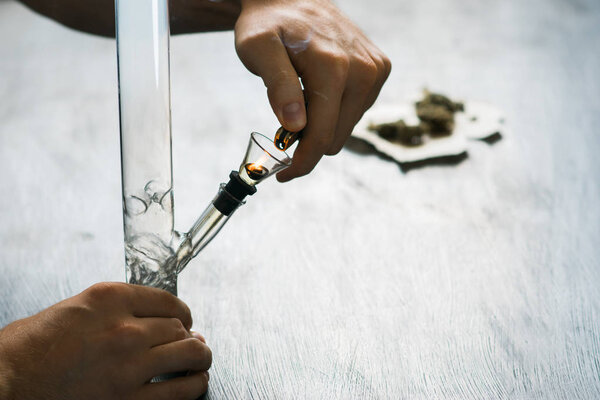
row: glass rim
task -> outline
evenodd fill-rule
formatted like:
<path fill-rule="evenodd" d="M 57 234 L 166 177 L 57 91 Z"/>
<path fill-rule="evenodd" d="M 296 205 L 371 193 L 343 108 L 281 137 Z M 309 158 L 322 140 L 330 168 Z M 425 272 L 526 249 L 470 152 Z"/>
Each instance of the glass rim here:
<path fill-rule="evenodd" d="M 278 162 L 283 165 L 290 166 L 292 162 L 291 158 L 286 151 L 278 149 L 274 144 L 272 140 L 265 135 L 255 131 L 251 133 L 251 138 L 261 149 Z M 279 158 L 272 154 L 272 151 L 267 150 L 255 137 L 259 136 L 265 139 L 274 146 L 273 148 L 282 153 L 287 157 L 287 162 L 283 161 Z"/>

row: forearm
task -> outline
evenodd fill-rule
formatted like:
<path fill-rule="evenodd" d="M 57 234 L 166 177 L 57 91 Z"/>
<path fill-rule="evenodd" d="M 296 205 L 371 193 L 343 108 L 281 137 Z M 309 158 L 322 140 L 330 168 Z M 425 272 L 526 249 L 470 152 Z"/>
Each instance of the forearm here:
<path fill-rule="evenodd" d="M 68 27 L 93 34 L 109 37 L 115 37 L 115 29 L 114 0 L 19 0 L 33 10 L 54 20 Z M 241 9 L 239 0 L 224 0 L 217 2 L 209 0 L 169 0 L 171 33 L 175 34 L 228 30 L 233 28 Z"/>

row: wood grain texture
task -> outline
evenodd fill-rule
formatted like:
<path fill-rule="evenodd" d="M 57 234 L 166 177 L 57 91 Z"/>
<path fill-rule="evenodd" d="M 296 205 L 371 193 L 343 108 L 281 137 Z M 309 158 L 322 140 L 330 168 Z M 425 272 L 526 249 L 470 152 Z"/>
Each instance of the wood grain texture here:
<path fill-rule="evenodd" d="M 303 398 L 416 399 L 600 399 L 600 177 L 600 3 L 591 0 L 453 1 L 347 0 L 341 6 L 393 60 L 394 71 L 379 101 L 399 101 L 426 86 L 460 98 L 489 101 L 505 110 L 509 129 L 503 140 L 493 146 L 475 142 L 467 160 L 454 167 L 431 167 L 403 173 L 393 163 L 344 151 L 337 157 L 324 159 L 311 176 L 285 184 L 266 182 L 180 277 L 180 295 L 192 308 L 196 329 L 205 335 L 214 353 L 209 399 Z M 100 280 L 124 280 L 120 193 L 115 42 L 70 31 L 35 15 L 14 2 L 0 3 L 0 264 L 0 326 L 39 310 Z M 272 133 L 276 126 L 260 80 L 245 71 L 234 54 L 232 33 L 182 36 L 172 40 L 174 158 L 176 225 L 187 229 L 242 157 L 250 130 Z"/>

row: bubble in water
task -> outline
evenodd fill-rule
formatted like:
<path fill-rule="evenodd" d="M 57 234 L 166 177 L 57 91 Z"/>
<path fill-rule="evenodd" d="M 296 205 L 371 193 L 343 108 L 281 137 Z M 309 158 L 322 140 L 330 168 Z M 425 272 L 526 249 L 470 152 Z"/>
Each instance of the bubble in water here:
<path fill-rule="evenodd" d="M 148 206 L 144 200 L 136 196 L 129 196 L 125 201 L 125 213 L 129 216 L 135 216 L 140 215 L 145 213 L 148 207 Z"/>
<path fill-rule="evenodd" d="M 151 202 L 157 203 L 161 203 L 166 195 L 171 192 L 171 188 L 159 181 L 153 180 L 147 183 L 144 188 L 145 193 L 147 194 L 148 198 Z"/>

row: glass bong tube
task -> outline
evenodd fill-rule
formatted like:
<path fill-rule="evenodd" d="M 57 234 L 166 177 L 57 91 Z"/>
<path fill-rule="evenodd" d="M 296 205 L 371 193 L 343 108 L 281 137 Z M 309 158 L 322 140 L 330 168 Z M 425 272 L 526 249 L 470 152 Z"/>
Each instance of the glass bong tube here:
<path fill-rule="evenodd" d="M 291 164 L 290 157 L 265 136 L 252 132 L 246 154 L 238 171 L 231 171 L 229 183 L 221 185 L 217 194 L 188 232 L 183 234 L 174 230 L 170 95 L 169 34 L 168 0 L 117 0 L 115 4 L 119 86 L 123 211 L 127 282 L 161 288 L 177 295 L 177 275 L 215 236 L 238 207 L 244 203 L 244 198 L 255 193 L 257 184 Z"/>

